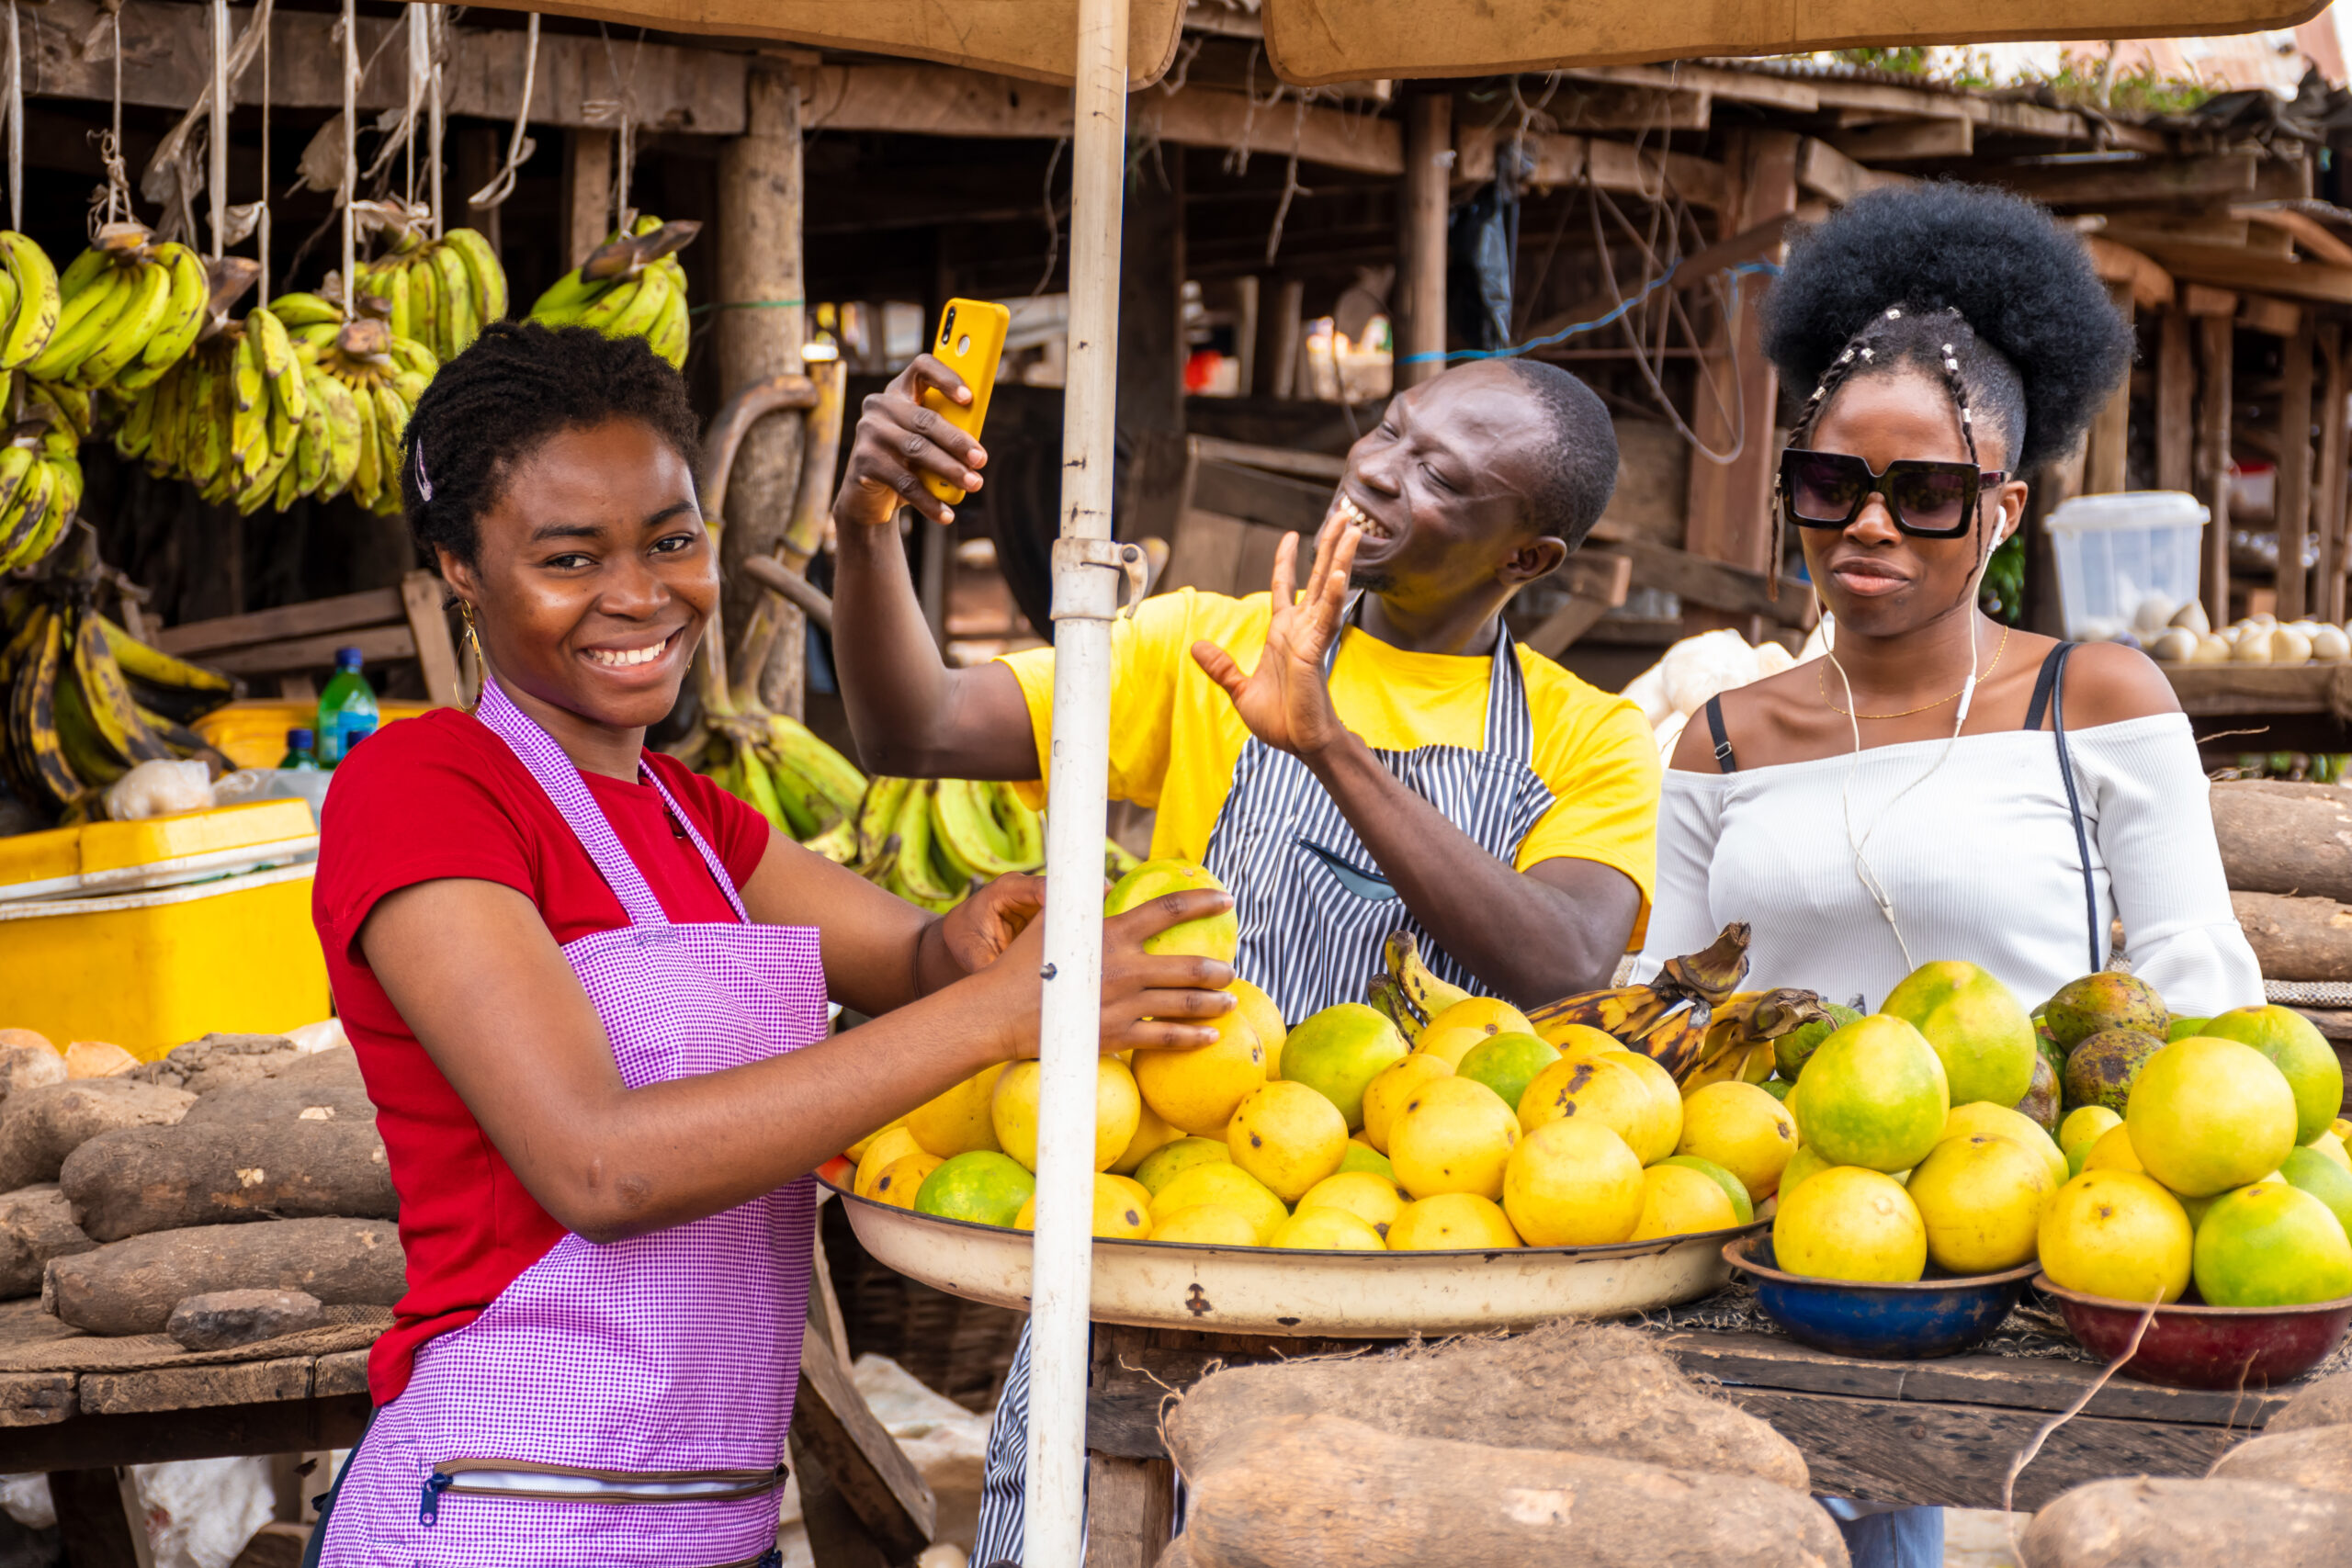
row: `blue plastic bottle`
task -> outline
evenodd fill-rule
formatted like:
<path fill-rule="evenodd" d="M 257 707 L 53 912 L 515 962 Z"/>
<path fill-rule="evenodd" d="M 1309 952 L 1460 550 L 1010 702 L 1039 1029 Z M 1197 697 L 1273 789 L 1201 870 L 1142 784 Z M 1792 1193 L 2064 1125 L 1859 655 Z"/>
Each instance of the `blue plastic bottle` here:
<path fill-rule="evenodd" d="M 287 753 L 277 765 L 279 770 L 321 771 L 315 756 L 314 734 L 311 728 L 294 728 L 287 732 Z"/>
<path fill-rule="evenodd" d="M 336 672 L 320 696 L 316 741 L 318 761 L 322 767 L 332 769 L 342 760 L 354 743 L 378 728 L 380 716 L 376 696 L 362 672 L 362 653 L 357 648 L 345 647 L 336 653 Z"/>

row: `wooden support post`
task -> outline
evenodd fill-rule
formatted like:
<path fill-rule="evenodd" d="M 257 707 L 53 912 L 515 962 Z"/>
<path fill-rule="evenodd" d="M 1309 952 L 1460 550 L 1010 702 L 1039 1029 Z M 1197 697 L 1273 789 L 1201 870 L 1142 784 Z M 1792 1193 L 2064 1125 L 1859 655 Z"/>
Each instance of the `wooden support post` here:
<path fill-rule="evenodd" d="M 67 1562 L 74 1568 L 152 1568 L 152 1551 L 143 1531 L 132 1529 L 135 1501 L 127 1473 L 108 1465 L 102 1468 L 49 1472 L 49 1481 Z"/>
<path fill-rule="evenodd" d="M 615 134 L 607 130 L 584 129 L 567 132 L 567 159 L 564 181 L 564 205 L 568 217 L 566 266 L 573 266 L 582 260 L 612 232 Z"/>
<path fill-rule="evenodd" d="M 2314 616 L 2340 625 L 2346 617 L 2346 541 L 2347 457 L 2347 375 L 2341 322 L 2330 321 L 2320 323 L 2317 339 L 2323 376 L 2322 390 L 2315 414 L 2319 428 L 2319 452 L 2314 491 L 2314 521 L 2320 539 L 2316 586 L 2310 610 Z"/>
<path fill-rule="evenodd" d="M 2128 489 L 2127 468 L 2131 389 L 2128 376 L 2094 417 L 2086 444 L 2085 494 L 2119 493 Z M 2134 309 L 2129 284 L 2110 283 L 2108 289 L 2127 323 L 2131 321 Z"/>
<path fill-rule="evenodd" d="M 1182 156 L 1170 154 L 1164 160 L 1168 185 L 1161 186 L 1151 161 L 1123 205 L 1115 425 L 1119 468 L 1124 479 L 1117 509 L 1122 537 L 1125 536 L 1137 492 L 1125 479 L 1135 473 L 1138 456 L 1149 449 L 1180 446 L 1186 423 L 1183 378 L 1187 352 L 1183 323 L 1183 288 L 1187 269 L 1183 231 L 1184 172 Z"/>
<path fill-rule="evenodd" d="M 2192 489 L 2194 475 L 2194 429 L 2195 376 L 2191 318 L 2177 309 L 2165 309 L 2160 316 L 2160 337 L 2156 369 L 2155 484 L 2159 490 L 2187 491 Z"/>
<path fill-rule="evenodd" d="M 1412 96 L 1406 104 L 1405 160 L 1400 200 L 1399 269 L 1393 298 L 1392 333 L 1396 360 L 1394 386 L 1400 390 L 1430 378 L 1445 368 L 1442 357 L 1405 363 L 1421 355 L 1442 356 L 1446 348 L 1446 231 L 1453 157 L 1452 97 L 1446 91 Z"/>
<path fill-rule="evenodd" d="M 1258 321 L 1258 343 L 1253 392 L 1285 401 L 1297 396 L 1297 376 L 1304 330 L 1303 312 L 1305 286 L 1303 280 L 1284 278 L 1269 293 L 1261 285 Z"/>
<path fill-rule="evenodd" d="M 469 124 L 457 128 L 452 138 L 454 157 L 451 182 L 445 186 L 445 200 L 449 209 L 447 220 L 450 226 L 470 226 L 483 234 L 494 252 L 502 248 L 501 208 L 476 209 L 466 199 L 484 187 L 502 167 L 504 146 L 498 128 L 485 124 Z"/>
<path fill-rule="evenodd" d="M 717 259 L 719 303 L 712 328 L 721 389 L 727 396 L 761 379 L 804 370 L 803 168 L 799 96 L 789 62 L 763 57 L 746 77 L 746 131 L 723 144 L 718 162 Z M 747 432 L 729 473 L 721 552 L 726 579 L 721 624 L 739 634 L 752 624 L 751 611 L 763 592 L 739 570 L 744 558 L 775 553 L 790 522 L 803 459 L 804 434 L 801 419 L 786 412 L 762 420 Z M 800 610 L 786 604 L 777 612 L 778 630 L 764 669 L 756 674 L 760 698 L 771 710 L 798 717 L 803 712 L 806 627 Z M 729 658 L 730 679 L 740 683 L 754 678 Z"/>
<path fill-rule="evenodd" d="M 1718 453 L 1737 446 L 1737 457 L 1724 465 L 1694 452 L 1690 467 L 1685 548 L 1692 554 L 1725 561 L 1759 573 L 1779 570 L 1770 556 L 1771 478 L 1777 458 L 1774 437 L 1777 378 L 1761 345 L 1760 302 L 1767 284 L 1763 275 L 1748 275 L 1738 281 L 1732 317 L 1717 325 L 1707 347 L 1708 369 L 1722 392 L 1721 405 L 1702 390 L 1696 396 L 1692 426 L 1703 445 Z M 1728 239 L 1796 210 L 1796 164 L 1802 138 L 1792 131 L 1734 132 L 1724 164 L 1731 190 L 1718 217 L 1718 239 Z M 1729 626 L 1754 643 L 1763 635 L 1760 617 L 1685 606 L 1684 627 L 1689 634 Z M 1772 260 L 1781 253 L 1778 244 L 1770 248 Z"/>
<path fill-rule="evenodd" d="M 1232 279 L 1230 287 L 1235 355 L 1238 361 L 1237 396 L 1247 397 L 1257 391 L 1258 323 L 1261 304 L 1261 278 L 1252 275 Z"/>
<path fill-rule="evenodd" d="M 2307 605 L 2305 557 L 2310 525 L 2312 485 L 2312 424 L 2315 321 L 2310 310 L 2299 310 L 2293 330 L 2284 343 L 2283 383 L 2279 400 L 2278 435 L 2279 449 L 2277 475 L 2278 615 L 2282 621 L 2301 618 Z"/>
<path fill-rule="evenodd" d="M 2210 315 L 2199 320 L 2201 357 L 2196 464 L 2196 485 L 2211 513 L 2205 535 L 2206 554 L 2203 590 L 2209 620 L 2218 629 L 2230 622 L 2229 496 L 2233 467 L 2231 446 L 2234 323 L 2229 315 Z"/>

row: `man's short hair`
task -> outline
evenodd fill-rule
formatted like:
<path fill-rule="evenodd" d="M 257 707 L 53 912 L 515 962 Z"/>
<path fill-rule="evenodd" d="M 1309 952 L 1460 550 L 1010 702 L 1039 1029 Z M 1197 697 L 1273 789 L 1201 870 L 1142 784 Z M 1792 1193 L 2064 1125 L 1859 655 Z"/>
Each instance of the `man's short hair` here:
<path fill-rule="evenodd" d="M 1580 546 L 1611 501 L 1618 475 L 1619 453 L 1612 421 L 1602 400 L 1577 377 L 1555 366 L 1520 356 L 1499 361 L 1540 403 L 1548 436 L 1538 457 L 1538 474 L 1534 491 L 1527 500 L 1538 531 L 1561 537 L 1572 552 Z"/>

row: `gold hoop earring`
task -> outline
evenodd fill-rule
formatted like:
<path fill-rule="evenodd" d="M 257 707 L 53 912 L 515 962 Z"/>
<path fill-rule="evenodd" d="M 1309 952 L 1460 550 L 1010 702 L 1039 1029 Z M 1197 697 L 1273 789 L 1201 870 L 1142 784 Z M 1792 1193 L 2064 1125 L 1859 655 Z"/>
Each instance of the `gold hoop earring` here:
<path fill-rule="evenodd" d="M 487 663 L 482 649 L 473 608 L 469 602 L 460 599 L 457 605 L 461 619 L 463 647 L 471 653 L 480 679 L 487 682 Z M 463 686 L 463 675 L 461 671 L 457 677 L 458 685 L 453 694 L 454 700 L 461 707 L 471 707 L 466 703 Z"/>

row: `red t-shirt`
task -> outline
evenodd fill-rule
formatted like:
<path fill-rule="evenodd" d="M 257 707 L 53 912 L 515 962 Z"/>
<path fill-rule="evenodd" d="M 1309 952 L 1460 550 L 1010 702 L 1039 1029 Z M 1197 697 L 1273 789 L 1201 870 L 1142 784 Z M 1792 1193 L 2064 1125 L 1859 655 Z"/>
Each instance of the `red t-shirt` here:
<path fill-rule="evenodd" d="M 444 878 L 479 879 L 514 887 L 532 899 L 559 944 L 628 923 L 623 908 L 549 796 L 504 741 L 472 716 L 446 707 L 380 729 L 338 767 L 323 812 L 313 908 L 338 1013 L 358 1056 L 398 1195 L 408 1284 L 392 1328 L 373 1347 L 368 1376 L 374 1402 L 386 1404 L 404 1391 L 420 1344 L 468 1323 L 565 1234 L 520 1183 L 404 1021 L 357 950 L 356 936 L 379 899 L 407 886 Z M 731 923 L 735 915 L 692 842 L 676 832 L 653 785 L 586 773 L 589 790 L 672 921 Z M 769 840 L 771 825 L 755 810 L 672 757 L 645 754 L 741 888 L 757 869 Z"/>

